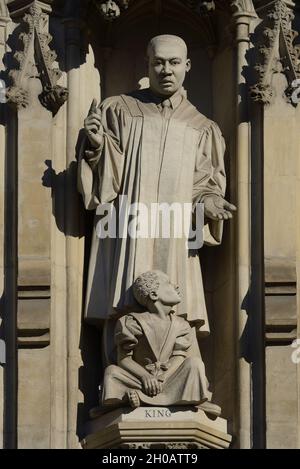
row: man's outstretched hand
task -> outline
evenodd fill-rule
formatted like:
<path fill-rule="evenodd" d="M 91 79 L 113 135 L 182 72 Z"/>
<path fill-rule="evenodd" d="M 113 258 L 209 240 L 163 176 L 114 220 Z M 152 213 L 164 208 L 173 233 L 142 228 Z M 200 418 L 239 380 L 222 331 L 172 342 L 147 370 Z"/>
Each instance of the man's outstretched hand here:
<path fill-rule="evenodd" d="M 228 202 L 220 196 L 215 195 L 205 196 L 204 203 L 204 208 L 205 216 L 213 220 L 228 220 L 233 218 L 233 213 L 238 209 L 234 205 Z"/>
<path fill-rule="evenodd" d="M 92 103 L 87 117 L 84 122 L 84 126 L 86 134 L 93 148 L 97 149 L 97 148 L 101 147 L 103 139 L 103 127 L 101 121 L 101 117 L 100 112 L 98 107 L 97 109 L 97 101 L 94 99 Z"/>

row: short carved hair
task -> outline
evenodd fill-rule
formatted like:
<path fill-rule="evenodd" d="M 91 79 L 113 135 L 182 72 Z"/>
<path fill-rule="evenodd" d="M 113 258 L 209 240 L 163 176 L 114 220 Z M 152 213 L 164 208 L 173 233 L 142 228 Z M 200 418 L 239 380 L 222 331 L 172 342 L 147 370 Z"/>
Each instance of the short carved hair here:
<path fill-rule="evenodd" d="M 151 292 L 156 292 L 157 294 L 160 285 L 159 276 L 159 271 L 149 271 L 140 275 L 135 281 L 133 285 L 133 292 L 136 300 L 143 306 L 147 307 L 149 298 Z"/>
<path fill-rule="evenodd" d="M 186 54 L 187 55 L 188 55 L 188 51 L 187 46 L 185 42 L 181 37 L 174 35 L 165 34 L 163 35 L 159 35 L 154 37 L 149 41 L 147 49 L 147 57 L 150 57 L 150 55 L 153 50 L 156 43 L 160 41 L 166 41 L 164 42 L 171 41 L 176 42 L 177 44 L 183 48 Z"/>

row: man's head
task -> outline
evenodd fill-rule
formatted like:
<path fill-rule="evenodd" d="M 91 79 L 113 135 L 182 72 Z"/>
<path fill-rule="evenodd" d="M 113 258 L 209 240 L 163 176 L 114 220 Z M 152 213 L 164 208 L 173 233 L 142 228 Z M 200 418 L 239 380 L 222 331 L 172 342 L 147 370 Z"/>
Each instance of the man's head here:
<path fill-rule="evenodd" d="M 191 68 L 191 62 L 187 57 L 187 47 L 185 42 L 180 37 L 172 35 L 161 35 L 153 38 L 149 43 L 147 51 L 149 67 L 150 88 L 156 95 L 170 97 L 182 87 L 186 74 Z"/>
<path fill-rule="evenodd" d="M 153 303 L 160 301 L 163 305 L 172 306 L 179 304 L 181 300 L 178 287 L 171 284 L 168 276 L 164 272 L 153 270 L 155 271 L 149 271 L 140 275 L 135 281 L 133 285 L 133 292 L 136 299 L 142 306 L 149 307 L 149 300 Z"/>

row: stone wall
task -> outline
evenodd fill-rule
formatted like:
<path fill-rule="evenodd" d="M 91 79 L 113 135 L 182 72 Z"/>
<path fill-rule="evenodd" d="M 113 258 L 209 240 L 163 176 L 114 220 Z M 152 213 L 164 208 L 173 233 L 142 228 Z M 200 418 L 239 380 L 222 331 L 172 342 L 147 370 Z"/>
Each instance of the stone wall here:
<path fill-rule="evenodd" d="M 0 1 L 0 76 L 9 88 L 7 104 L 0 104 L 0 340 L 6 344 L 6 358 L 1 352 L 0 384 L 0 443 L 8 447 L 35 448 L 79 448 L 89 410 L 97 404 L 97 389 L 101 373 L 100 331 L 81 322 L 92 216 L 84 212 L 76 187 L 76 161 L 83 122 L 92 101 L 147 85 L 147 74 L 144 58 L 145 45 L 151 36 L 162 33 L 180 34 L 188 43 L 193 67 L 185 85 L 189 98 L 200 110 L 218 123 L 226 139 L 226 168 L 229 180 L 227 197 L 239 206 L 236 221 L 226 227 L 222 247 L 203 249 L 201 256 L 212 335 L 201 344 L 216 403 L 221 405 L 233 439 L 233 447 L 299 447 L 299 367 L 291 361 L 293 342 L 299 334 L 298 274 L 299 270 L 299 108 L 285 92 L 300 73 L 292 65 L 298 61 L 292 30 L 299 29 L 299 12 L 290 1 L 215 1 L 216 11 L 204 11 L 200 1 L 194 11 L 186 2 L 133 0 L 115 21 L 106 21 L 100 13 L 97 2 L 23 1 Z M 266 45 L 265 28 L 274 32 L 276 40 Z M 263 45 L 272 53 L 261 56 L 258 48 Z M 270 20 L 269 12 L 277 13 L 279 21 Z M 37 37 L 42 49 L 32 39 L 31 33 Z M 49 41 L 42 35 L 50 33 Z M 258 76 L 254 71 L 260 65 Z"/>

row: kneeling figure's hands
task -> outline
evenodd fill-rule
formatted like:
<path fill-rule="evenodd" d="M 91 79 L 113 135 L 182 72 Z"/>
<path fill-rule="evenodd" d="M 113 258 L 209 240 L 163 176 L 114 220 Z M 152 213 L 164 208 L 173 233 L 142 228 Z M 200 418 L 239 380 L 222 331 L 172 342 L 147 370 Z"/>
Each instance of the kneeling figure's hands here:
<path fill-rule="evenodd" d="M 148 396 L 153 397 L 157 395 L 162 392 L 162 383 L 155 377 L 149 374 L 148 374 L 146 375 L 145 375 L 141 378 L 143 390 Z"/>

